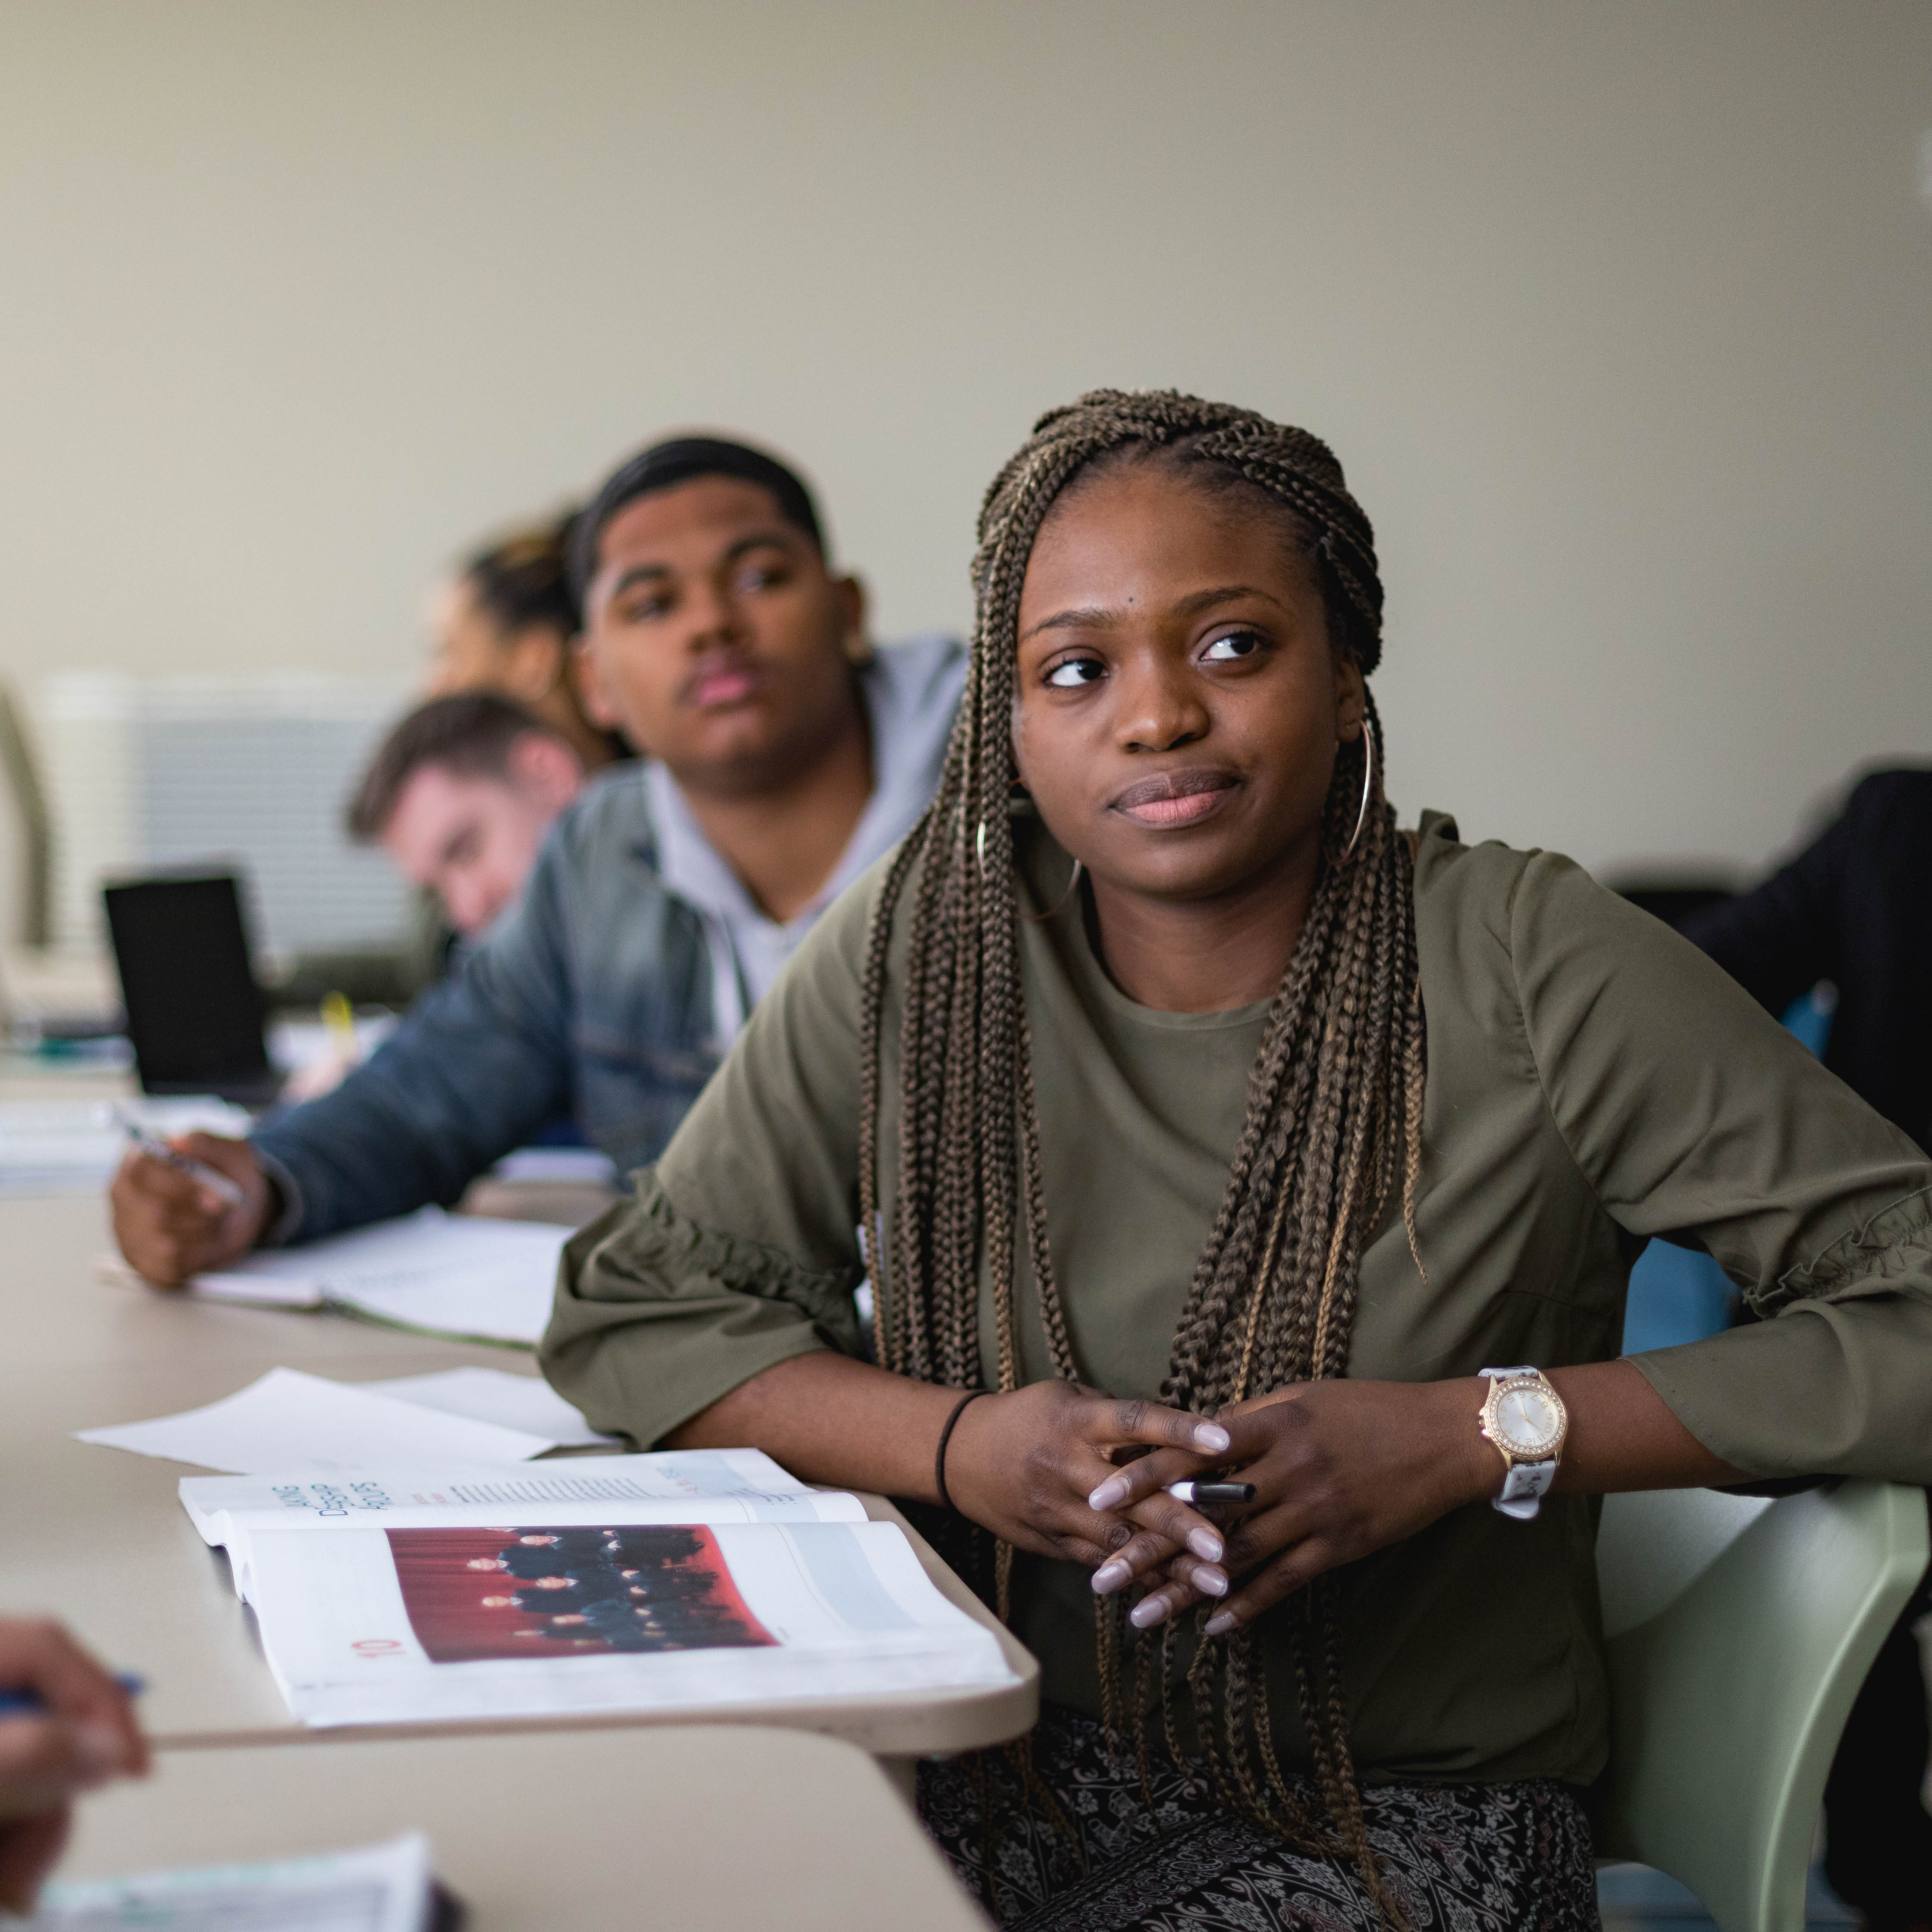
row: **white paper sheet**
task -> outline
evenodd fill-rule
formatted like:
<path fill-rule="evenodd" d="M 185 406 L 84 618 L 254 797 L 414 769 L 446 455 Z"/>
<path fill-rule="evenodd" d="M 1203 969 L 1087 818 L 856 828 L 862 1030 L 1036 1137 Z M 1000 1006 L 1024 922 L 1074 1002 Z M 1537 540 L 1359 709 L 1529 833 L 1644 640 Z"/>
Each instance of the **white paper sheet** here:
<path fill-rule="evenodd" d="M 231 1135 L 246 1133 L 250 1119 L 245 1112 L 211 1096 L 165 1100 L 134 1100 L 122 1102 L 64 1100 L 0 1102 L 0 1198 L 94 1192 L 108 1184 L 129 1144 L 118 1115 L 126 1115 L 163 1138 L 196 1130 Z"/>
<path fill-rule="evenodd" d="M 365 1390 L 544 1436 L 560 1447 L 613 1446 L 621 1439 L 592 1431 L 580 1413 L 539 1377 L 476 1366 L 466 1366 L 435 1373 L 360 1384 Z"/>
<path fill-rule="evenodd" d="M 32 1932 L 414 1932 L 427 1921 L 431 1879 L 428 1843 L 421 1833 L 409 1833 L 385 1844 L 347 1852 L 265 1863 L 153 1873 L 115 1880 L 56 1882 L 48 1886 L 31 1918 L 4 1922 Z"/>
<path fill-rule="evenodd" d="M 524 1461 L 556 1445 L 549 1438 L 376 1394 L 280 1366 L 230 1397 L 199 1409 L 148 1421 L 76 1432 L 81 1441 L 238 1474 L 365 1469 L 382 1464 L 418 1466 L 436 1463 L 507 1464 Z"/>
<path fill-rule="evenodd" d="M 193 1293 L 209 1298 L 301 1306 L 335 1304 L 399 1326 L 460 1337 L 534 1346 L 549 1318 L 559 1256 L 572 1231 L 555 1225 L 449 1215 L 434 1207 L 418 1213 L 294 1248 L 254 1254 L 236 1268 L 197 1276 L 190 1285 Z"/>

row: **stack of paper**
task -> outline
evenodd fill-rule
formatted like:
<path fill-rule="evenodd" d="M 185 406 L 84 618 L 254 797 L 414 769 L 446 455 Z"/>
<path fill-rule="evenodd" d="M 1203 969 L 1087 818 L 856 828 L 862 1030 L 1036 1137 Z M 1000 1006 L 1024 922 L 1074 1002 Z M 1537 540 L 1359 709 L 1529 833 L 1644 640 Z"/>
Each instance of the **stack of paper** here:
<path fill-rule="evenodd" d="M 227 1547 L 238 1588 L 254 1609 L 266 1658 L 294 1715 L 314 1726 L 728 1706 L 776 1700 L 938 1691 L 1013 1682 L 993 1635 L 939 1594 L 897 1526 L 868 1522 L 856 1498 L 810 1491 L 758 1451 L 733 1450 L 605 1458 L 539 1467 L 184 1480 L 182 1500 L 206 1539 Z"/>
<path fill-rule="evenodd" d="M 210 1096 L 118 1102 L 64 1100 L 0 1102 L 0 1198 L 94 1193 L 107 1185 L 129 1144 L 122 1120 L 130 1119 L 163 1138 L 196 1130 L 233 1136 L 245 1134 L 250 1123 L 246 1112 Z"/>
<path fill-rule="evenodd" d="M 508 1182 L 561 1184 L 616 1188 L 619 1183 L 616 1169 L 609 1157 L 598 1150 L 586 1148 L 539 1146 L 516 1150 L 502 1157 L 490 1172 L 491 1178 Z"/>
<path fill-rule="evenodd" d="M 330 1309 L 416 1332 L 472 1341 L 534 1346 L 549 1318 L 559 1257 L 572 1231 L 556 1225 L 450 1215 L 432 1206 L 418 1213 L 296 1247 L 252 1253 L 233 1268 L 195 1277 L 190 1291 L 201 1298 L 286 1308 Z"/>

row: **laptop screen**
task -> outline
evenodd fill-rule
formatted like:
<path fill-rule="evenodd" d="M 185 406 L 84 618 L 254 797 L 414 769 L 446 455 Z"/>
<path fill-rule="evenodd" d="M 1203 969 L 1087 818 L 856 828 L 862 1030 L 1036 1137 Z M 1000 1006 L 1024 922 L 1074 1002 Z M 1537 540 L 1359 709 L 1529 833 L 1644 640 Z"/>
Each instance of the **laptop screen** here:
<path fill-rule="evenodd" d="M 140 1084 L 148 1093 L 259 1091 L 273 1083 L 263 1040 L 264 1000 L 254 976 L 235 875 L 159 878 L 110 886 L 104 894 Z"/>

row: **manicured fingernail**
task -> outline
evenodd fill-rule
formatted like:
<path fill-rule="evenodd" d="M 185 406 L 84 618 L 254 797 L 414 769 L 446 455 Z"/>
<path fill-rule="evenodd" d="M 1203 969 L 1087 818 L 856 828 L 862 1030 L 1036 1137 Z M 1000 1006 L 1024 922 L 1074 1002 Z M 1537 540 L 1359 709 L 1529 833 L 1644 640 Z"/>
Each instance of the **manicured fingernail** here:
<path fill-rule="evenodd" d="M 1106 1480 L 1093 1490 L 1088 1498 L 1089 1508 L 1096 1511 L 1102 1511 L 1113 1508 L 1125 1499 L 1130 1492 L 1131 1485 L 1126 1476 L 1117 1475 Z"/>
<path fill-rule="evenodd" d="M 1095 1570 L 1091 1579 L 1092 1588 L 1096 1594 L 1106 1594 L 1118 1588 L 1128 1581 L 1131 1574 L 1130 1565 L 1117 1558 L 1108 1561 Z"/>
<path fill-rule="evenodd" d="M 1201 1528 L 1190 1532 L 1186 1538 L 1187 1546 L 1196 1556 L 1210 1563 L 1219 1562 L 1223 1553 L 1222 1540 L 1210 1529 Z"/>
<path fill-rule="evenodd" d="M 1225 1574 L 1211 1567 L 1203 1565 L 1194 1568 L 1190 1580 L 1195 1588 L 1210 1595 L 1218 1598 L 1226 1594 L 1228 1588 L 1228 1580 Z"/>
<path fill-rule="evenodd" d="M 1216 1613 L 1208 1619 L 1204 1627 L 1205 1634 L 1210 1636 L 1217 1636 L 1226 1634 L 1236 1627 L 1236 1620 L 1230 1612 L 1224 1610 Z"/>
<path fill-rule="evenodd" d="M 1150 1628 L 1164 1621 L 1168 1614 L 1168 1603 L 1164 1595 L 1156 1593 L 1143 1599 L 1129 1611 L 1129 1622 L 1136 1628 L 1143 1629 Z"/>
<path fill-rule="evenodd" d="M 1223 1454 L 1230 1448 L 1232 1438 L 1226 1430 L 1213 1423 L 1204 1423 L 1197 1426 L 1192 1432 L 1196 1447 L 1204 1452 L 1212 1454 Z"/>

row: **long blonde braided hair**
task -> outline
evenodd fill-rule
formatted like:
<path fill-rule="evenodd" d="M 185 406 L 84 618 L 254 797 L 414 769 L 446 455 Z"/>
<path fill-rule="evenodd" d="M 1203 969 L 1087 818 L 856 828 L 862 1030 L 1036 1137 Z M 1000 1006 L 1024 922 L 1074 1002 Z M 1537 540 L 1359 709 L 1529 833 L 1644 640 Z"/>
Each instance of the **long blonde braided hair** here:
<path fill-rule="evenodd" d="M 1022 908 L 1008 801 L 1015 778 L 1010 740 L 1020 593 L 1035 538 L 1054 502 L 1094 466 L 1134 459 L 1168 462 L 1207 488 L 1252 496 L 1258 509 L 1281 518 L 1321 575 L 1334 647 L 1366 674 L 1379 662 L 1381 592 L 1371 529 L 1325 443 L 1250 412 L 1168 392 L 1094 392 L 1046 416 L 987 492 L 973 572 L 978 608 L 969 679 L 937 796 L 888 871 L 871 928 L 862 984 L 860 1211 L 876 1293 L 878 1359 L 898 1373 L 965 1388 L 983 1386 L 978 1319 L 982 1264 L 994 1300 L 999 1389 L 1019 1384 L 1016 1244 L 1025 1239 L 1053 1373 L 1079 1378 L 1047 1238 L 1037 1118 L 1018 952 Z M 1341 750 L 1324 812 L 1322 867 L 1298 944 L 1271 1004 L 1225 1194 L 1179 1319 L 1162 1399 L 1204 1414 L 1293 1382 L 1346 1373 L 1364 1244 L 1399 1196 L 1412 1247 L 1425 1064 L 1414 931 L 1412 854 L 1372 769 L 1368 814 L 1352 845 L 1370 751 L 1366 735 Z M 1147 1762 L 1151 1724 L 1179 1755 L 1178 1708 L 1186 1704 L 1225 1802 L 1313 1850 L 1352 1853 L 1385 1915 L 1394 1913 L 1368 1844 L 1350 1756 L 1334 1587 L 1326 1578 L 1280 1607 L 1294 1652 L 1301 1712 L 1325 1817 L 1311 1816 L 1282 1774 L 1246 1632 L 1216 1642 L 1175 1628 L 1135 1634 L 1117 1597 L 1099 1605 L 1100 1669 L 1109 1736 Z M 890 1217 L 878 1196 L 880 1053 L 889 940 L 912 880 L 898 1082 L 902 1144 Z M 1011 1551 L 1001 1546 L 995 1574 L 1003 1616 Z"/>

